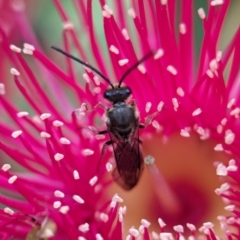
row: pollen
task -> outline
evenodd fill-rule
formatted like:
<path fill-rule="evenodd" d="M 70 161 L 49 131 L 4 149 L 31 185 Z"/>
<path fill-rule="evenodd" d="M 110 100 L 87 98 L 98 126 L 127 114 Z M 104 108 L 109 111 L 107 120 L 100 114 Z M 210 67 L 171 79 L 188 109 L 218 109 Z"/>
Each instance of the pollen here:
<path fill-rule="evenodd" d="M 5 164 L 0 168 L 5 172 L 7 172 L 11 167 L 11 165 L 9 164 Z"/>
<path fill-rule="evenodd" d="M 74 29 L 74 24 L 72 22 L 68 21 L 66 22 L 64 22 L 63 25 L 63 29 L 66 30 L 70 30 Z"/>
<path fill-rule="evenodd" d="M 50 138 L 51 136 L 49 133 L 45 132 L 41 132 L 40 135 L 42 138 Z"/>
<path fill-rule="evenodd" d="M 192 116 L 196 116 L 201 114 L 202 112 L 201 108 L 197 108 L 197 109 L 193 111 Z"/>
<path fill-rule="evenodd" d="M 127 59 L 122 59 L 118 61 L 118 64 L 121 66 L 123 66 L 129 62 L 129 60 Z"/>
<path fill-rule="evenodd" d="M 131 7 L 128 11 L 128 15 L 132 18 L 134 18 L 132 19 L 136 18 L 136 14 L 134 9 L 132 8 Z"/>
<path fill-rule="evenodd" d="M 15 138 L 19 137 L 22 133 L 22 131 L 20 130 L 16 130 L 18 131 L 14 131 L 11 135 L 14 139 Z"/>
<path fill-rule="evenodd" d="M 24 111 L 20 112 L 18 112 L 17 115 L 17 117 L 22 118 L 20 117 L 28 116 L 30 114 L 28 112 Z"/>
<path fill-rule="evenodd" d="M 119 194 L 115 194 L 112 199 L 112 201 L 119 202 L 119 203 L 124 201 L 123 200 L 122 198 L 117 195 Z"/>
<path fill-rule="evenodd" d="M 44 113 L 40 115 L 40 119 L 43 120 L 47 119 L 47 118 L 51 117 L 51 114 L 49 113 Z"/>
<path fill-rule="evenodd" d="M 176 92 L 180 97 L 184 97 L 185 93 L 181 87 L 178 87 L 176 91 Z"/>
<path fill-rule="evenodd" d="M 125 29 L 122 29 L 122 34 L 125 39 L 125 40 L 129 40 L 130 39 L 129 36 L 127 29 L 123 28 Z"/>
<path fill-rule="evenodd" d="M 64 155 L 60 153 L 56 153 L 54 156 L 54 159 L 57 161 L 59 161 L 63 159 L 64 157 Z"/>
<path fill-rule="evenodd" d="M 54 196 L 60 198 L 64 198 L 65 194 L 62 192 L 58 190 L 57 189 L 54 193 Z"/>
<path fill-rule="evenodd" d="M 84 232 L 82 233 L 89 231 L 89 225 L 90 224 L 86 223 L 84 224 L 83 224 L 78 227 L 79 231 Z"/>
<path fill-rule="evenodd" d="M 203 8 L 199 8 L 198 10 L 198 14 L 199 16 L 202 20 L 206 18 L 206 16 L 205 12 Z"/>
<path fill-rule="evenodd" d="M 77 170 L 74 170 L 73 173 L 73 178 L 76 180 L 80 179 L 80 176 Z"/>
<path fill-rule="evenodd" d="M 2 83 L 0 83 L 0 95 L 4 95 L 6 93 L 5 90 L 5 85 Z"/>
<path fill-rule="evenodd" d="M 89 156 L 94 154 L 94 151 L 90 149 L 85 149 L 81 151 L 81 152 L 83 156 Z"/>
<path fill-rule="evenodd" d="M 99 177 L 95 176 L 89 180 L 89 184 L 92 186 L 94 186 L 96 183 L 98 179 L 98 178 Z"/>
<path fill-rule="evenodd" d="M 214 148 L 215 151 L 223 151 L 224 150 L 222 144 L 217 144 Z"/>
<path fill-rule="evenodd" d="M 151 102 L 147 102 L 145 108 L 146 113 L 148 113 L 150 111 L 152 104 Z"/>
<path fill-rule="evenodd" d="M 186 29 L 186 24 L 182 23 L 179 25 L 179 32 L 182 34 L 186 34 L 187 28 Z"/>
<path fill-rule="evenodd" d="M 57 209 L 62 206 L 60 205 L 63 204 L 59 201 L 55 201 L 53 204 L 53 208 Z"/>
<path fill-rule="evenodd" d="M 181 225 L 177 225 L 172 228 L 177 232 L 182 233 L 184 232 L 183 226 Z"/>
<path fill-rule="evenodd" d="M 15 52 L 20 53 L 21 52 L 21 48 L 19 48 L 14 45 L 10 45 L 10 49 Z"/>
<path fill-rule="evenodd" d="M 19 76 L 20 75 L 19 71 L 14 68 L 11 68 L 10 71 L 11 74 L 14 75 Z"/>
<path fill-rule="evenodd" d="M 59 212 L 61 212 L 63 214 L 67 214 L 70 208 L 68 207 L 70 206 L 62 206 L 59 208 Z"/>
<path fill-rule="evenodd" d="M 17 176 L 15 175 L 11 176 L 8 180 L 8 183 L 11 184 L 12 184 L 17 180 Z"/>
<path fill-rule="evenodd" d="M 61 137 L 59 141 L 61 144 L 68 145 L 71 143 L 67 138 L 63 137 Z"/>
<path fill-rule="evenodd" d="M 4 212 L 10 215 L 14 215 L 14 211 L 8 207 L 6 207 L 2 210 L 4 210 Z"/>
<path fill-rule="evenodd" d="M 80 204 L 83 204 L 84 202 L 84 200 L 78 195 L 73 195 L 73 199 Z"/>
<path fill-rule="evenodd" d="M 168 73 L 169 72 L 173 75 L 177 75 L 177 71 L 176 68 L 171 65 L 168 65 L 167 68 Z"/>
<path fill-rule="evenodd" d="M 117 47 L 113 45 L 111 45 L 109 49 L 110 51 L 117 55 L 119 54 L 119 51 Z"/>
<path fill-rule="evenodd" d="M 162 49 L 158 49 L 156 53 L 154 55 L 154 59 L 156 60 L 160 58 L 164 55 L 164 50 Z"/>

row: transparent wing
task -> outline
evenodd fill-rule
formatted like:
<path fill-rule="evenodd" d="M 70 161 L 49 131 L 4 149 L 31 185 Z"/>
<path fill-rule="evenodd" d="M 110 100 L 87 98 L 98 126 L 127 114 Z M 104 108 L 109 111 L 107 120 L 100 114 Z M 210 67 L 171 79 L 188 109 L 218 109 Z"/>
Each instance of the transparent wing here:
<path fill-rule="evenodd" d="M 137 128 L 128 140 L 116 138 L 116 137 L 113 133 L 109 131 L 110 136 L 113 143 L 113 147 L 116 163 L 116 168 L 114 169 L 112 174 L 115 181 L 121 186 L 125 189 L 128 190 L 132 189 L 137 183 L 139 179 L 143 169 L 143 159 L 142 154 L 140 148 L 139 134 L 139 130 Z"/>

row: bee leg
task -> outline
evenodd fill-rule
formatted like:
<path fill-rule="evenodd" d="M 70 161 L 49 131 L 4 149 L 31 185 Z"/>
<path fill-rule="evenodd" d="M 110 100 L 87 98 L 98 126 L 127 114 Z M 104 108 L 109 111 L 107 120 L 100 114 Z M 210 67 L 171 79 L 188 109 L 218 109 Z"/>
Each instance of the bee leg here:
<path fill-rule="evenodd" d="M 144 128 L 148 126 L 151 122 L 153 118 L 159 114 L 159 112 L 155 112 L 153 113 L 146 118 L 144 123 L 143 124 L 141 123 L 139 124 L 139 128 Z"/>
<path fill-rule="evenodd" d="M 98 160 L 97 168 L 97 172 L 99 172 L 100 164 L 105 151 L 105 148 L 110 145 L 114 143 L 112 142 L 114 141 L 110 140 L 106 142 L 105 142 L 101 150 L 101 156 L 99 162 Z M 103 130 L 102 132 L 104 132 Z"/>
<path fill-rule="evenodd" d="M 90 126 L 87 128 L 96 134 L 101 135 L 107 134 L 109 132 L 107 130 L 97 131 L 94 127 Z"/>
<path fill-rule="evenodd" d="M 102 109 L 108 110 L 108 106 L 107 108 L 103 103 L 99 102 L 91 109 L 90 110 L 86 103 L 84 106 L 87 111 L 93 111 L 97 109 L 99 107 L 104 108 Z"/>

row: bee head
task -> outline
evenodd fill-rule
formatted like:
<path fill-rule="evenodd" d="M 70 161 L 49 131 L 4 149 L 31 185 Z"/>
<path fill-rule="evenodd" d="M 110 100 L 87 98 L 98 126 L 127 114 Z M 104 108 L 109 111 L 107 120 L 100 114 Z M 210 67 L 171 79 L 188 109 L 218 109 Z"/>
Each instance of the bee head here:
<path fill-rule="evenodd" d="M 128 87 L 118 87 L 119 86 L 115 87 L 116 88 L 106 90 L 104 94 L 104 98 L 111 102 L 115 103 L 116 102 L 120 102 L 124 101 L 130 96 L 132 92 L 130 88 Z"/>

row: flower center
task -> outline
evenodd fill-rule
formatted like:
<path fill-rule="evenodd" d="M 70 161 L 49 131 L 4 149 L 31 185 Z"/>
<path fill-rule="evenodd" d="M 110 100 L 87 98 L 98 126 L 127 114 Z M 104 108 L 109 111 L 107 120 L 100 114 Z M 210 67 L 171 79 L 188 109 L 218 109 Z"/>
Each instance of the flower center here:
<path fill-rule="evenodd" d="M 215 226 L 220 226 L 216 216 L 227 214 L 224 210 L 224 204 L 219 196 L 216 195 L 214 191 L 222 184 L 216 175 L 216 171 L 213 162 L 227 162 L 227 158 L 221 153 L 214 151 L 214 143 L 208 140 L 203 141 L 195 136 L 184 138 L 178 135 L 173 135 L 164 142 L 162 136 L 158 135 L 149 140 L 143 140 L 143 151 L 145 155 L 149 154 L 154 156 L 156 165 L 162 180 L 155 183 L 151 170 L 148 171 L 149 167 L 146 167 L 138 185 L 132 191 L 126 192 L 116 186 L 113 187 L 113 191 L 117 192 L 124 199 L 124 203 L 127 207 L 127 213 L 124 219 L 125 230 L 132 226 L 138 227 L 142 218 L 144 218 L 151 222 L 150 230 L 159 231 L 158 218 L 161 218 L 167 225 L 164 229 L 172 232 L 174 225 L 182 224 L 187 232 L 186 223 L 194 224 L 198 229 L 205 222 L 216 222 Z"/>

